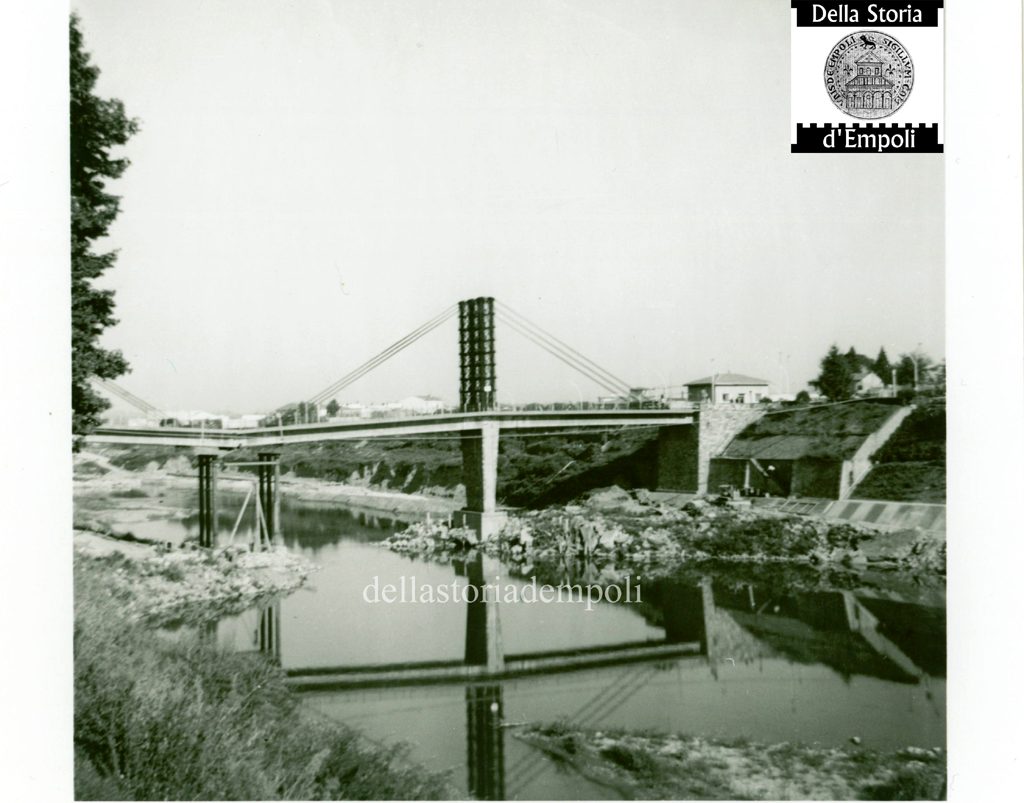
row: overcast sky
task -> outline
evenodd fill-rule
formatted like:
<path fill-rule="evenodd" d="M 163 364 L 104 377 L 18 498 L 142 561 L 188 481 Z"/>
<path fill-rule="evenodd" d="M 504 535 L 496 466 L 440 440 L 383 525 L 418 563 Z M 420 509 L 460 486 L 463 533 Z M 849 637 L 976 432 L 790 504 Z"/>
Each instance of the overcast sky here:
<path fill-rule="evenodd" d="M 789 155 L 789 4 L 787 0 L 400 0 L 76 0 L 87 48 L 102 71 L 98 91 L 121 99 L 143 127 L 125 150 L 134 163 L 114 188 L 124 199 L 110 242 L 121 256 L 103 284 L 116 290 L 119 323 L 104 340 L 125 352 L 134 370 L 118 382 L 161 408 L 257 411 L 309 396 L 462 297 L 494 295 L 634 385 L 669 386 L 726 369 L 766 378 L 776 391 L 802 389 L 831 342 L 874 355 L 883 344 L 892 356 L 917 347 L 944 356 L 942 156 Z M 339 400 L 384 400 L 421 392 L 457 399 L 457 342 L 453 321 L 349 389 Z M 498 390 L 503 401 L 594 398 L 601 390 L 507 328 L 498 330 Z"/>

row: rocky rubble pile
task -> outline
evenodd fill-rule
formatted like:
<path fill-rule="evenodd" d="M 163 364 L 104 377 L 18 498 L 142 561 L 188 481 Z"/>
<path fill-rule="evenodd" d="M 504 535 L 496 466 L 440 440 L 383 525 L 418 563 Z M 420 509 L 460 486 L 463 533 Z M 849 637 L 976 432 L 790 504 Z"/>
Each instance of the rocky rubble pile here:
<path fill-rule="evenodd" d="M 262 599 L 288 593 L 301 586 L 314 569 L 313 564 L 281 547 L 265 552 L 250 552 L 243 546 L 214 550 L 192 548 L 158 552 L 150 549 L 145 556 L 132 558 L 120 552 L 98 556 L 83 549 L 77 550 L 79 560 L 96 562 L 109 571 L 108 593 L 122 602 L 124 612 L 129 619 L 160 625 L 185 621 L 194 622 L 245 610 Z"/>
<path fill-rule="evenodd" d="M 684 734 L 635 733 L 626 731 L 588 731 L 563 722 L 545 725 L 531 724 L 512 731 L 516 737 L 575 767 L 578 771 L 619 791 L 625 799 L 740 799 L 815 800 L 822 799 L 921 800 L 944 799 L 946 758 L 944 749 L 912 746 L 891 750 L 785 742 L 769 744 Z"/>
<path fill-rule="evenodd" d="M 473 530 L 461 527 L 450 527 L 444 522 L 435 522 L 428 518 L 428 521 L 411 523 L 404 529 L 394 533 L 384 540 L 382 544 L 393 551 L 406 554 L 429 556 L 442 560 L 449 556 L 457 556 L 476 546 L 476 535 Z"/>
<path fill-rule="evenodd" d="M 654 502 L 645 491 L 628 492 L 615 487 L 596 491 L 574 504 L 527 512 L 512 517 L 499 538 L 479 546 L 470 530 L 448 528 L 442 523 L 417 524 L 385 541 L 387 547 L 403 552 L 445 557 L 478 546 L 519 570 L 577 560 L 645 573 L 669 572 L 682 565 L 714 561 L 745 563 L 782 563 L 843 569 L 890 568 L 945 573 L 945 544 L 918 532 L 881 533 L 856 525 L 750 507 L 723 506 L 698 498 L 679 508 Z"/>

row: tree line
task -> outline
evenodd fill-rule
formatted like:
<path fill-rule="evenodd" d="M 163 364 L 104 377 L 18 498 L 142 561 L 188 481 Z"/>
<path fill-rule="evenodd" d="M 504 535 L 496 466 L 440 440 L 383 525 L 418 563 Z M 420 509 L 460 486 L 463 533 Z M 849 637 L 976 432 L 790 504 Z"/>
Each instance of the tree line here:
<path fill-rule="evenodd" d="M 845 353 L 841 352 L 837 344 L 832 344 L 825 356 L 820 360 L 820 374 L 809 384 L 830 400 L 839 401 L 852 398 L 858 394 L 858 384 L 869 374 L 874 374 L 881 382 L 883 387 L 892 391 L 895 380 L 895 391 L 907 390 L 914 393 L 924 386 L 932 387 L 945 384 L 945 362 L 937 363 L 927 354 L 919 350 L 901 354 L 895 362 L 891 361 L 884 347 L 880 348 L 875 359 L 858 352 L 852 345 Z"/>

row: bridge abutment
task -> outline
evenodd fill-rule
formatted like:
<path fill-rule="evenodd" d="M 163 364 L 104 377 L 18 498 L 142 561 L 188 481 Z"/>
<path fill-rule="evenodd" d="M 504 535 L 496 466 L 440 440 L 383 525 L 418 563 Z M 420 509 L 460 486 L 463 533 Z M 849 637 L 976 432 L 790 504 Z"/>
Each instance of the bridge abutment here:
<path fill-rule="evenodd" d="M 692 425 L 663 427 L 659 430 L 658 445 L 658 489 L 701 494 L 707 493 L 711 458 L 720 453 L 736 435 L 764 414 L 764 410 L 757 406 L 722 404 L 717 405 L 704 404 L 695 413 L 696 420 Z"/>

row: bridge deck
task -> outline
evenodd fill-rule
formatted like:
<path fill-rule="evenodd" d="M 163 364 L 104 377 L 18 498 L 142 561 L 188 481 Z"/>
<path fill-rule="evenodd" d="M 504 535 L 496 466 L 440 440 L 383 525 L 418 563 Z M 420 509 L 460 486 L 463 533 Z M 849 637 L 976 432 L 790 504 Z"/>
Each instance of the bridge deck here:
<path fill-rule="evenodd" d="M 88 443 L 184 446 L 200 448 L 231 449 L 246 447 L 272 447 L 296 443 L 444 434 L 479 430 L 483 424 L 493 422 L 503 431 L 548 430 L 687 425 L 695 423 L 698 413 L 692 410 L 597 410 L 593 411 L 503 411 L 449 414 L 335 423 L 306 424 L 233 430 L 184 428 L 129 428 L 101 427 L 85 438 Z"/>

